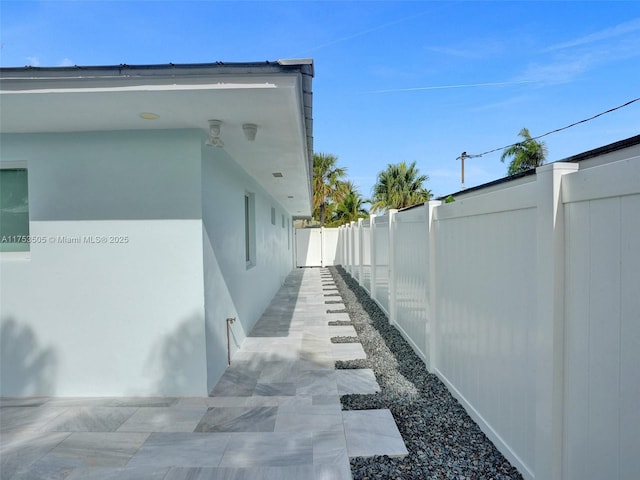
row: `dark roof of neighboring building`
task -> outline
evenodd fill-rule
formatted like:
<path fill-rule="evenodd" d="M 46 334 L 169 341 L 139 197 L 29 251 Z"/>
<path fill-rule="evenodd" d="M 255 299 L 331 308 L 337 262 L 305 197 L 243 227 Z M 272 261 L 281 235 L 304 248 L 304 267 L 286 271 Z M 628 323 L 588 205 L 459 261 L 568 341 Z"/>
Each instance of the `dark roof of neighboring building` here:
<path fill-rule="evenodd" d="M 632 137 L 625 139 L 600 147 L 559 160 L 558 162 L 578 163 L 592 158 L 600 156 L 626 148 L 640 144 L 640 134 Z M 460 195 L 476 191 L 532 175 L 535 175 L 536 171 L 534 168 L 526 171 L 499 179 L 480 185 L 455 192 L 449 195 L 445 195 L 437 198 L 437 200 L 443 200 L 450 196 Z"/>

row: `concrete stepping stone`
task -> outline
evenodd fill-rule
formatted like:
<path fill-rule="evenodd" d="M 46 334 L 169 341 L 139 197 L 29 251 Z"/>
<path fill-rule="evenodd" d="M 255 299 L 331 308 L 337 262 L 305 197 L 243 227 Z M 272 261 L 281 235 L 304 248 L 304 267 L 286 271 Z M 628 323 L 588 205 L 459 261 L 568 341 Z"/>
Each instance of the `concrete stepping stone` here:
<path fill-rule="evenodd" d="M 348 453 L 349 457 L 368 457 L 376 455 L 383 455 L 399 457 L 407 456 L 408 452 L 391 413 L 389 409 L 378 409 L 376 410 L 351 410 L 342 412 Z"/>
<path fill-rule="evenodd" d="M 373 370 L 369 369 L 337 369 L 336 374 L 337 386 L 339 395 L 354 394 L 372 394 L 380 391 L 380 387 L 376 380 Z"/>
<path fill-rule="evenodd" d="M 360 343 L 332 343 L 331 348 L 332 356 L 334 360 L 339 360 L 343 361 L 361 359 L 365 359 L 367 358 L 362 346 Z"/>

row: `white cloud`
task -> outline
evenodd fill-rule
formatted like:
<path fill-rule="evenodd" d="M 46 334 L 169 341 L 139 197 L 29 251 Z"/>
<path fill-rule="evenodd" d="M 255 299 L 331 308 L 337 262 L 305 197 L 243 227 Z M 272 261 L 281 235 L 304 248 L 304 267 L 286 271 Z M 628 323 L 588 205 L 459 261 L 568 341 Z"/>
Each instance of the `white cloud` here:
<path fill-rule="evenodd" d="M 490 82 L 467 84 L 432 85 L 406 88 L 389 89 L 361 92 L 359 92 L 365 94 L 375 94 L 401 92 L 423 91 L 432 90 L 455 89 L 466 88 L 489 87 L 498 87 L 532 83 L 538 82 L 539 80 L 523 77 L 525 78 L 517 79 L 511 81 L 499 82 Z"/>
<path fill-rule="evenodd" d="M 568 83 L 572 81 L 579 75 L 589 69 L 592 63 L 591 59 L 587 56 L 581 56 L 572 60 L 560 59 L 545 64 L 533 63 L 528 66 L 523 74 L 517 78 L 534 83 L 555 84 Z"/>
<path fill-rule="evenodd" d="M 28 66 L 32 66 L 35 67 L 40 66 L 40 61 L 38 57 L 36 56 L 27 56 L 26 59 L 28 63 L 27 64 Z"/>
<path fill-rule="evenodd" d="M 635 32 L 640 31 L 640 17 L 626 22 L 622 23 L 610 28 L 598 31 L 588 35 L 550 46 L 543 51 L 547 52 L 571 48 L 581 46 Z"/>
<path fill-rule="evenodd" d="M 76 64 L 70 59 L 65 57 L 60 63 L 59 66 L 73 66 Z"/>

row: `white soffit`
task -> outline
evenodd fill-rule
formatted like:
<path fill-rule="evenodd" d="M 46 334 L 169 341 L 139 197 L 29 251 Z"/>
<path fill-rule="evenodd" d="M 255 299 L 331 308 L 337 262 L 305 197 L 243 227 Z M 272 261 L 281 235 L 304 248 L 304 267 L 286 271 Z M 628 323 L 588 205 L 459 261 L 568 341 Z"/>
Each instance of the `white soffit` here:
<path fill-rule="evenodd" d="M 101 131 L 182 129 L 201 129 L 204 139 L 208 133 L 208 119 L 222 119 L 221 136 L 225 151 L 236 161 L 294 216 L 309 216 L 311 202 L 310 179 L 302 87 L 299 74 L 285 72 L 280 74 L 208 77 L 196 76 L 102 77 L 41 78 L 35 79 L 3 78 L 0 94 L 0 130 L 4 133 L 51 133 Z M 248 142 L 241 128 L 246 122 L 258 125 L 256 140 Z M 157 114 L 156 120 L 141 119 L 140 113 Z M 283 172 L 283 178 L 274 178 L 273 172 Z"/>

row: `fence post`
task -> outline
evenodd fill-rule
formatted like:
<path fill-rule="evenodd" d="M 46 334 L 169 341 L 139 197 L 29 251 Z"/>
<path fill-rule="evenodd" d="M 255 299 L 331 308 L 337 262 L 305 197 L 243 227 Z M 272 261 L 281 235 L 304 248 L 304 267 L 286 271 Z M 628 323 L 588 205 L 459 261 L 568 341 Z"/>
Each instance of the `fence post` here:
<path fill-rule="evenodd" d="M 563 423 L 564 345 L 564 270 L 565 266 L 564 249 L 564 208 L 562 203 L 561 186 L 562 175 L 574 172 L 579 168 L 577 164 L 559 162 L 538 167 L 536 171 L 537 197 L 537 269 L 536 273 L 537 285 L 536 384 L 535 478 L 557 480 L 562 479 L 563 461 Z"/>
<path fill-rule="evenodd" d="M 375 300 L 375 290 L 377 271 L 375 264 L 375 219 L 376 215 L 371 213 L 370 217 L 370 239 L 369 243 L 370 261 L 370 297 Z"/>
<path fill-rule="evenodd" d="M 361 218 L 357 220 L 358 238 L 358 283 L 361 287 L 363 284 L 363 231 L 362 227 L 363 219 Z"/>
<path fill-rule="evenodd" d="M 388 265 L 389 293 L 389 320 L 391 325 L 395 325 L 397 320 L 397 315 L 396 302 L 397 298 L 396 285 L 395 250 L 396 247 L 395 242 L 395 216 L 399 210 L 396 209 L 389 209 L 388 214 L 389 257 L 388 259 L 389 267 Z"/>
<path fill-rule="evenodd" d="M 427 310 L 428 326 L 428 331 L 429 337 L 425 346 L 428 350 L 429 371 L 433 373 L 437 367 L 438 327 L 437 304 L 437 289 L 438 273 L 436 259 L 436 250 L 438 246 L 436 238 L 435 225 L 437 218 L 437 208 L 441 205 L 442 201 L 430 201 L 424 206 L 427 210 L 428 252 L 427 256 L 428 268 L 428 279 L 427 302 L 425 306 Z"/>
<path fill-rule="evenodd" d="M 355 232 L 355 223 L 353 220 L 350 224 L 349 247 L 349 272 L 352 277 L 355 278 L 355 242 L 354 238 Z"/>
<path fill-rule="evenodd" d="M 325 268 L 324 256 L 325 258 L 325 227 L 321 225 L 320 230 L 320 263 L 321 268 Z"/>

